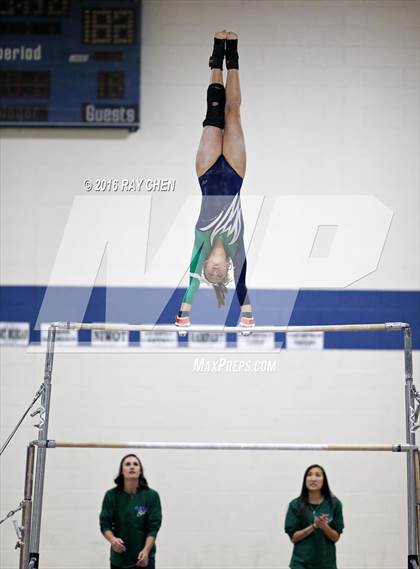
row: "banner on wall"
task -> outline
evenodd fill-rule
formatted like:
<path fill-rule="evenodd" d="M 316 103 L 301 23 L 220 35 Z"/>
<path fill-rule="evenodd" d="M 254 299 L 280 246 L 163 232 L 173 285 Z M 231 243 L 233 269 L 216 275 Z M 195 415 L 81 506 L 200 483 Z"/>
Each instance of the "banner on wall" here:
<path fill-rule="evenodd" d="M 224 350 L 226 347 L 226 333 L 208 332 L 190 332 L 188 340 L 188 347 L 192 349 L 205 349 L 216 350 L 220 349 Z"/>
<path fill-rule="evenodd" d="M 286 348 L 289 350 L 310 350 L 315 351 L 324 349 L 324 332 L 288 332 L 286 335 Z"/>
<path fill-rule="evenodd" d="M 30 327 L 29 322 L 0 322 L 0 345 L 7 346 L 26 346 L 29 344 L 30 332 Z"/>
<path fill-rule="evenodd" d="M 91 339 L 91 343 L 92 347 L 124 348 L 129 346 L 129 332 L 125 330 L 117 330 L 113 331 L 105 330 L 92 330 Z"/>
<path fill-rule="evenodd" d="M 265 333 L 251 332 L 253 333 L 245 337 L 242 333 L 237 335 L 237 347 L 239 350 L 250 351 L 271 351 L 275 349 L 275 333 Z"/>
<path fill-rule="evenodd" d="M 67 329 L 65 330 L 57 329 L 55 339 L 57 346 L 64 347 L 74 347 L 78 346 L 78 331 L 74 329 Z M 41 323 L 41 343 L 44 347 L 47 343 L 48 335 L 48 330 L 51 323 Z"/>
<path fill-rule="evenodd" d="M 178 347 L 178 336 L 176 332 L 150 331 L 145 332 L 141 332 L 140 340 L 140 344 L 142 348 L 147 349 L 174 349 Z"/>

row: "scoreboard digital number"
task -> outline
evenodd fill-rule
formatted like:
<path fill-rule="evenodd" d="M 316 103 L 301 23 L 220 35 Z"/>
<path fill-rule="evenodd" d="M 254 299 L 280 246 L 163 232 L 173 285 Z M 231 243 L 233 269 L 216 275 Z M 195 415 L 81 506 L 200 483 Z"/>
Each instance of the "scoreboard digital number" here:
<path fill-rule="evenodd" d="M 0 0 L 0 127 L 33 127 L 122 128 L 134 131 L 139 128 L 140 56 L 141 0 Z"/>

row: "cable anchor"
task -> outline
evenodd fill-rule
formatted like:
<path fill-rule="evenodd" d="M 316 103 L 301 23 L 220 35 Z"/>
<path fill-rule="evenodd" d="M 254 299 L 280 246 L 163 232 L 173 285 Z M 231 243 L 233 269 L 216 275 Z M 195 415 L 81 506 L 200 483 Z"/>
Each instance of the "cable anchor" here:
<path fill-rule="evenodd" d="M 5 521 L 11 517 L 16 513 L 22 509 L 23 507 L 24 502 L 22 501 L 16 509 L 14 510 L 9 511 L 9 512 L 4 518 L 0 520 L 0 524 L 4 523 Z"/>

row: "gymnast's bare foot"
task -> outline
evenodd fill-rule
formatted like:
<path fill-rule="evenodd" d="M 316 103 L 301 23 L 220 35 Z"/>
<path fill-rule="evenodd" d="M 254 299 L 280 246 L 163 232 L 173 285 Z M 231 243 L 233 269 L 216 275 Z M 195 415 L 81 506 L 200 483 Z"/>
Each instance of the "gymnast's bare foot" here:
<path fill-rule="evenodd" d="M 219 39 L 226 40 L 227 36 L 227 34 L 226 30 L 222 30 L 222 31 L 217 32 L 214 34 L 214 38 Z"/>
<path fill-rule="evenodd" d="M 238 36 L 235 32 L 229 31 L 226 36 L 226 46 L 225 48 L 226 66 L 227 69 L 239 69 L 238 59 L 239 60 L 238 52 L 237 47 L 238 49 Z"/>
<path fill-rule="evenodd" d="M 212 69 L 223 69 L 223 62 L 225 54 L 225 50 L 226 36 L 227 35 L 226 30 L 215 32 L 214 41 L 213 52 L 209 60 L 209 67 Z"/>

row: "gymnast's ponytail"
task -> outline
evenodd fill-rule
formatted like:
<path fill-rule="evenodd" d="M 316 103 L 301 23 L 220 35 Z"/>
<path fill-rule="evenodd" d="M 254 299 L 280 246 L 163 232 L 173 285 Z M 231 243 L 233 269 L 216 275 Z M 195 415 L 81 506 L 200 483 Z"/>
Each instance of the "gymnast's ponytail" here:
<path fill-rule="evenodd" d="M 225 298 L 227 294 L 228 290 L 226 285 L 223 283 L 219 283 L 221 284 L 212 284 L 216 297 L 218 306 L 219 308 L 224 306 L 225 304 Z"/>

